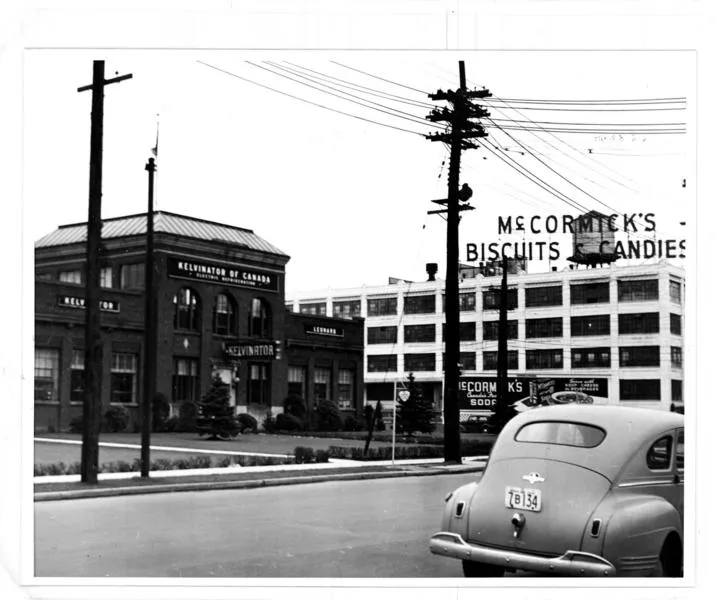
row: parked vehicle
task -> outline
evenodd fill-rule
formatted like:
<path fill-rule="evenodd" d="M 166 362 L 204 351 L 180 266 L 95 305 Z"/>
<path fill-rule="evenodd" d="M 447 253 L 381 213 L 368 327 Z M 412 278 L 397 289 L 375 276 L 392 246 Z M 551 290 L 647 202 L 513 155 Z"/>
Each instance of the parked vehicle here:
<path fill-rule="evenodd" d="M 654 576 L 681 577 L 683 565 L 683 529 L 684 417 L 674 412 L 612 406 L 566 404 L 539 408 L 521 413 L 509 421 L 498 436 L 482 478 L 455 490 L 446 499 L 440 531 L 429 540 L 431 553 L 461 560 L 466 577 L 500 577 L 508 570 L 524 570 L 558 576 Z"/>

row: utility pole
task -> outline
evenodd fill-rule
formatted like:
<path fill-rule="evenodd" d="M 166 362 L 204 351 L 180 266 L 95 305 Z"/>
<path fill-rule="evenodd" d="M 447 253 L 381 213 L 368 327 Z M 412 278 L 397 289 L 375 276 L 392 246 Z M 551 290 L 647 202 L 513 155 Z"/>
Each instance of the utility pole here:
<path fill-rule="evenodd" d="M 150 443 L 152 419 L 152 405 L 156 389 L 156 304 L 154 286 L 154 221 L 153 217 L 154 209 L 154 175 L 156 168 L 154 158 L 149 158 L 145 168 L 148 172 L 148 202 L 146 230 L 145 292 L 144 355 L 144 365 L 141 438 L 141 448 L 140 465 L 141 477 L 149 478 L 150 456 Z"/>
<path fill-rule="evenodd" d="M 470 195 L 470 188 L 459 189 L 461 150 L 479 147 L 467 140 L 488 136 L 481 124 L 470 119 L 488 116 L 488 111 L 470 102 L 475 98 L 484 98 L 492 95 L 486 90 L 467 91 L 464 62 L 459 60 L 460 86 L 458 90 L 439 91 L 428 96 L 433 100 L 449 101 L 453 108 L 434 109 L 427 117 L 432 122 L 444 121 L 449 125 L 445 132 L 426 135 L 431 141 L 439 141 L 450 144 L 450 156 L 448 180 L 448 198 L 444 200 L 434 200 L 438 204 L 445 205 L 445 209 L 429 211 L 429 215 L 446 213 L 447 226 L 445 302 L 446 321 L 444 379 L 444 459 L 446 463 L 461 463 L 461 455 L 458 392 L 460 345 L 459 340 L 460 325 L 459 320 L 459 212 L 474 208 L 465 204 L 459 205 L 461 201 L 467 202 Z"/>
<path fill-rule="evenodd" d="M 85 483 L 96 484 L 97 480 L 99 445 L 99 416 L 98 405 L 100 401 L 102 370 L 102 354 L 99 305 L 101 234 L 102 224 L 101 215 L 104 93 L 104 86 L 131 78 L 131 74 L 121 76 L 106 80 L 104 76 L 104 61 L 95 60 L 93 64 L 93 80 L 92 84 L 78 88 L 78 92 L 92 90 L 91 133 L 89 195 L 86 254 L 85 347 L 83 414 L 83 440 L 81 458 L 81 481 Z"/>
<path fill-rule="evenodd" d="M 495 415 L 498 426 L 502 428 L 506 421 L 508 381 L 507 382 L 508 360 L 507 342 L 508 334 L 507 307 L 508 299 L 507 277 L 508 265 L 508 257 L 502 256 L 502 278 L 500 292 L 498 334 L 497 379 L 496 400 Z"/>

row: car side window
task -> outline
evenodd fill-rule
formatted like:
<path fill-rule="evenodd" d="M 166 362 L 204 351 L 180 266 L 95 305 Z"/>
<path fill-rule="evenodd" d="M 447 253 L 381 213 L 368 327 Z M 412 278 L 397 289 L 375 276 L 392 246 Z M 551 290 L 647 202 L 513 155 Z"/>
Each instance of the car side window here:
<path fill-rule="evenodd" d="M 684 429 L 679 429 L 677 435 L 677 440 L 675 453 L 676 465 L 677 470 L 684 470 Z"/>
<path fill-rule="evenodd" d="M 665 470 L 670 468 L 672 449 L 672 436 L 664 436 L 656 441 L 650 448 L 647 453 L 647 465 L 650 470 Z"/>

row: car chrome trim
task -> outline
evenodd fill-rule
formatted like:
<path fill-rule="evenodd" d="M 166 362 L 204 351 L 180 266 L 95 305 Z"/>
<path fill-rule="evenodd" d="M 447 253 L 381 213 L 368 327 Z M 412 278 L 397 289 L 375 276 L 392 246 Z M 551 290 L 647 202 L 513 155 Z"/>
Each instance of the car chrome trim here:
<path fill-rule="evenodd" d="M 435 534 L 431 537 L 429 548 L 433 554 L 464 560 L 474 561 L 537 572 L 569 576 L 595 576 L 600 577 L 613 576 L 617 573 L 614 565 L 602 557 L 590 553 L 570 550 L 555 558 L 547 558 L 525 553 L 507 550 L 502 550 L 470 544 L 463 539 L 459 534 L 443 531 Z"/>
<path fill-rule="evenodd" d="M 674 485 L 674 479 L 659 479 L 661 480 L 656 480 L 633 482 L 621 483 L 616 486 L 619 488 L 640 487 L 644 487 L 658 485 Z"/>

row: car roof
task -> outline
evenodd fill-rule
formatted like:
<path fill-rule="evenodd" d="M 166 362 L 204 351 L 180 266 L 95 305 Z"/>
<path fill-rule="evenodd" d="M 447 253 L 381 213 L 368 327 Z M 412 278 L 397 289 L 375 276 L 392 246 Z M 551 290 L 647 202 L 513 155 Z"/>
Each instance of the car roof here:
<path fill-rule="evenodd" d="M 536 408 L 517 415 L 506 424 L 498 438 L 491 454 L 491 460 L 526 457 L 539 457 L 543 452 L 546 457 L 581 465 L 599 472 L 612 480 L 616 477 L 628 461 L 647 441 L 667 431 L 684 426 L 684 415 L 662 410 L 615 406 L 572 404 Z M 594 448 L 579 448 L 554 444 L 518 443 L 514 442 L 515 434 L 526 424 L 541 421 L 562 421 L 582 423 L 599 427 L 607 433 L 603 442 Z"/>

